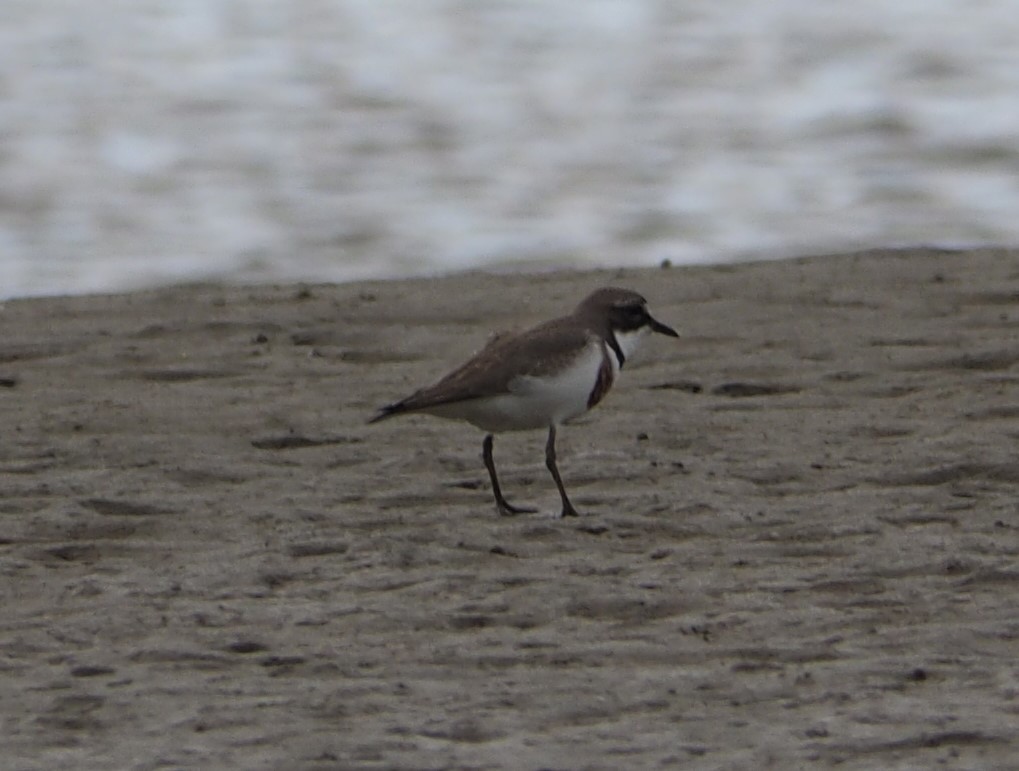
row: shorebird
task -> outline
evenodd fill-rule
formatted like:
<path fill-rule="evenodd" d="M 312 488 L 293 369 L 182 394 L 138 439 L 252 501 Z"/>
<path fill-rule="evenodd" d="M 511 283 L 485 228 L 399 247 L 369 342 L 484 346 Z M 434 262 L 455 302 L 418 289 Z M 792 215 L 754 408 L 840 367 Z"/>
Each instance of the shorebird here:
<path fill-rule="evenodd" d="M 490 478 L 498 513 L 505 516 L 537 512 L 535 508 L 512 506 L 502 495 L 493 458 L 494 433 L 547 428 L 546 465 L 554 480 L 562 501 L 561 517 L 579 516 L 567 494 L 556 463 L 556 428 L 596 406 L 608 392 L 627 360 L 647 333 L 654 332 L 678 338 L 676 331 L 650 316 L 645 298 L 633 291 L 619 288 L 601 288 L 589 295 L 568 315 L 553 319 L 523 332 L 495 335 L 481 351 L 433 385 L 418 390 L 408 397 L 380 408 L 369 423 L 408 413 L 423 413 L 445 418 L 464 420 L 485 431 L 482 456 Z"/>

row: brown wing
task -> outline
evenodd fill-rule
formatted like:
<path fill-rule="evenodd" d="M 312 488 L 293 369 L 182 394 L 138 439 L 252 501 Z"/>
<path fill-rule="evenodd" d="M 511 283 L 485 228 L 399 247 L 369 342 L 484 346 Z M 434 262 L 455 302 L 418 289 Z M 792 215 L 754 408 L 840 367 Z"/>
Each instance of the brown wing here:
<path fill-rule="evenodd" d="M 458 368 L 433 385 L 419 390 L 405 399 L 382 408 L 371 422 L 401 413 L 425 409 L 454 402 L 507 393 L 512 380 L 520 376 L 541 376 L 556 368 L 564 360 L 564 352 L 583 347 L 590 335 L 581 325 L 569 323 L 567 319 L 557 319 L 521 333 L 497 335 L 480 351 Z"/>

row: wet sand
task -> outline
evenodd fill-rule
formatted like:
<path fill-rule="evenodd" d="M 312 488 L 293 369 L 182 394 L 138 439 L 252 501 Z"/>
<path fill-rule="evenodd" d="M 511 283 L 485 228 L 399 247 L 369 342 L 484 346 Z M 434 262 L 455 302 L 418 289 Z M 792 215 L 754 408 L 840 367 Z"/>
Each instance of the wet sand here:
<path fill-rule="evenodd" d="M 544 768 L 1017 768 L 1019 711 L 1019 251 L 948 252 L 918 249 L 727 266 L 499 276 L 480 274 L 391 283 L 243 288 L 193 286 L 123 295 L 8 301 L 1 310 L 0 562 L 2 578 L 0 726 L 5 769 Z M 504 435 L 495 446 L 507 498 L 541 507 L 541 515 L 497 517 L 480 457 L 482 434 L 469 426 L 418 416 L 367 427 L 372 409 L 436 378 L 484 343 L 489 332 L 543 320 L 605 283 L 637 288 L 682 339 L 652 338 L 597 410 L 559 433 L 559 466 L 582 519 L 558 521 L 558 496 L 543 464 L 543 433 Z"/>

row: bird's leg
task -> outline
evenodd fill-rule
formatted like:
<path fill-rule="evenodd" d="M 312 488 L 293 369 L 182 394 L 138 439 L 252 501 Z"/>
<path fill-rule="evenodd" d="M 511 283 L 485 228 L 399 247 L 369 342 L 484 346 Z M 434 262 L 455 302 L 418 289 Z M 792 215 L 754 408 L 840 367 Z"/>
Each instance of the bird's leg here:
<path fill-rule="evenodd" d="M 556 464 L 556 452 L 555 448 L 556 428 L 554 424 L 551 424 L 549 430 L 548 438 L 546 446 L 546 465 L 552 476 L 556 484 L 562 500 L 562 507 L 561 517 L 575 517 L 580 515 L 573 506 L 568 497 Z"/>
<path fill-rule="evenodd" d="M 483 442 L 483 457 L 484 463 L 489 473 L 498 513 L 505 516 L 528 513 L 535 513 L 537 509 L 526 507 L 519 507 L 509 504 L 503 496 L 497 477 L 492 453 L 494 438 L 492 434 L 487 434 Z"/>

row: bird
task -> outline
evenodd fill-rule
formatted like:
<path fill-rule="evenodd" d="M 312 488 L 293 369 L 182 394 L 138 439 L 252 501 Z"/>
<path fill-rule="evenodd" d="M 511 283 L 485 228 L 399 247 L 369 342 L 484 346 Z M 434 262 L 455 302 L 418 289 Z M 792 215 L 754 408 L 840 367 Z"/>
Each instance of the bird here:
<path fill-rule="evenodd" d="M 560 517 L 580 516 L 567 494 L 557 465 L 556 446 L 557 428 L 600 404 L 628 360 L 647 334 L 654 333 L 679 338 L 677 331 L 651 316 L 645 297 L 633 290 L 606 286 L 590 293 L 572 312 L 521 332 L 495 334 L 476 355 L 434 383 L 400 400 L 380 407 L 368 422 L 374 423 L 402 415 L 418 413 L 465 421 L 484 431 L 482 458 L 489 475 L 498 514 L 505 516 L 535 513 L 537 508 L 511 505 L 502 494 L 493 457 L 494 434 L 548 428 L 545 452 L 546 466 L 558 489 L 562 506 Z"/>

